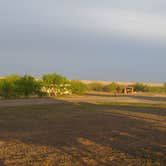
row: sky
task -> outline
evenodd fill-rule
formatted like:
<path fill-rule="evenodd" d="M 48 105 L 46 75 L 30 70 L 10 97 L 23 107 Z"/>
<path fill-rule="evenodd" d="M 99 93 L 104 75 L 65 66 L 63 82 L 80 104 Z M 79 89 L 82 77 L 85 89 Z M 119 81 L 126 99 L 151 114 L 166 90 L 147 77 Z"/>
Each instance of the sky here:
<path fill-rule="evenodd" d="M 149 82 L 166 82 L 166 0 L 86 0 L 10 0 L 0 0 L 0 76 L 12 74 L 29 74 L 38 77 L 43 74 L 56 72 L 66 76 L 71 79 L 97 80 Z"/>

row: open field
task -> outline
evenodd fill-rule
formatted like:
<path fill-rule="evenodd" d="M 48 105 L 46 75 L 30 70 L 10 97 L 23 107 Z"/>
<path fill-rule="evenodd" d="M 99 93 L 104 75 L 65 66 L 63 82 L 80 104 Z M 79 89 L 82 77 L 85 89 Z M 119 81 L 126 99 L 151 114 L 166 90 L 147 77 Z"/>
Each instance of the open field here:
<path fill-rule="evenodd" d="M 8 100 L 0 101 L 0 166 L 85 166 L 137 166 L 143 166 L 160 165 L 164 166 L 166 163 L 166 97 L 132 96 L 125 97 L 125 96 L 116 97 L 105 94 L 88 94 L 87 96 L 67 98 L 50 99 Z"/>

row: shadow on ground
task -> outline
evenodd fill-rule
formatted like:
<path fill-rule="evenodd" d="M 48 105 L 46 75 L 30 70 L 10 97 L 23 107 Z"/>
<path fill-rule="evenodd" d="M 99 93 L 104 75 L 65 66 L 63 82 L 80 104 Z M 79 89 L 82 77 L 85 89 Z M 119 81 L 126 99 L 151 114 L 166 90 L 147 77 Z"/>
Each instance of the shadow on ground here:
<path fill-rule="evenodd" d="M 78 166 L 87 165 L 91 166 L 95 165 L 99 166 L 110 165 L 137 165 L 141 166 L 149 163 L 154 165 L 158 164 L 163 165 L 166 163 L 166 135 L 165 122 L 166 118 L 164 108 L 147 106 L 97 104 L 81 103 L 58 102 L 56 104 L 29 106 L 5 107 L 0 108 L 0 158 L 7 166 L 20 165 L 18 166 L 25 165 L 29 166 L 34 164 L 43 166 L 48 165 L 52 166 L 57 165 Z"/>

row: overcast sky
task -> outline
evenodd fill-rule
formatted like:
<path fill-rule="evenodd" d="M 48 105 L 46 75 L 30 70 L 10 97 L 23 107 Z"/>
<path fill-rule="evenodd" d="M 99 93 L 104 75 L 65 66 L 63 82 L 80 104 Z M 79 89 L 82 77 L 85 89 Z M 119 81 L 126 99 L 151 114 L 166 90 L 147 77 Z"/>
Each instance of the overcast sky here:
<path fill-rule="evenodd" d="M 73 79 L 109 80 L 112 81 L 143 81 L 162 82 L 166 81 L 166 0 L 69 0 L 0 0 L 0 76 L 14 73 L 21 74 L 29 73 L 35 76 L 39 76 L 44 73 L 48 73 L 57 72 Z"/>

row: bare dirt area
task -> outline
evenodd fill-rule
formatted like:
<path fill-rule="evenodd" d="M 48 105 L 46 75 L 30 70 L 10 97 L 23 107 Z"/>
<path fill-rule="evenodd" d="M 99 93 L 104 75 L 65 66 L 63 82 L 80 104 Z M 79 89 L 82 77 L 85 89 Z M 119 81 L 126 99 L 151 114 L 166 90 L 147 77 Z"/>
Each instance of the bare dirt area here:
<path fill-rule="evenodd" d="M 37 99 L 0 101 L 0 166 L 151 166 L 166 165 L 166 105 L 164 97 L 132 96 L 123 97 L 123 96 L 116 97 L 107 95 L 105 96 L 88 94 L 88 95 L 80 97 L 76 97 L 52 99 Z"/>
<path fill-rule="evenodd" d="M 166 102 L 166 95 L 150 95 L 146 94 L 130 95 L 116 95 L 108 93 L 100 92 L 96 92 L 98 93 L 92 92 L 94 93 L 87 93 L 86 95 L 82 96 L 75 96 L 66 98 L 59 98 L 62 100 L 72 102 L 120 102 L 135 103 L 139 103 L 156 104 L 165 104 Z"/>
<path fill-rule="evenodd" d="M 86 95 L 82 96 L 73 96 L 65 97 L 47 98 L 38 98 L 22 99 L 4 100 L 0 100 L 0 107 L 4 107 L 7 106 L 11 107 L 15 106 L 34 105 L 53 104 L 61 103 L 66 102 L 121 102 L 134 103 L 138 103 L 157 104 L 165 104 L 166 102 L 166 95 L 157 95 L 153 96 L 145 95 L 116 95 L 108 93 L 98 92 L 97 93 L 93 92 L 94 93 L 87 93 Z"/>

